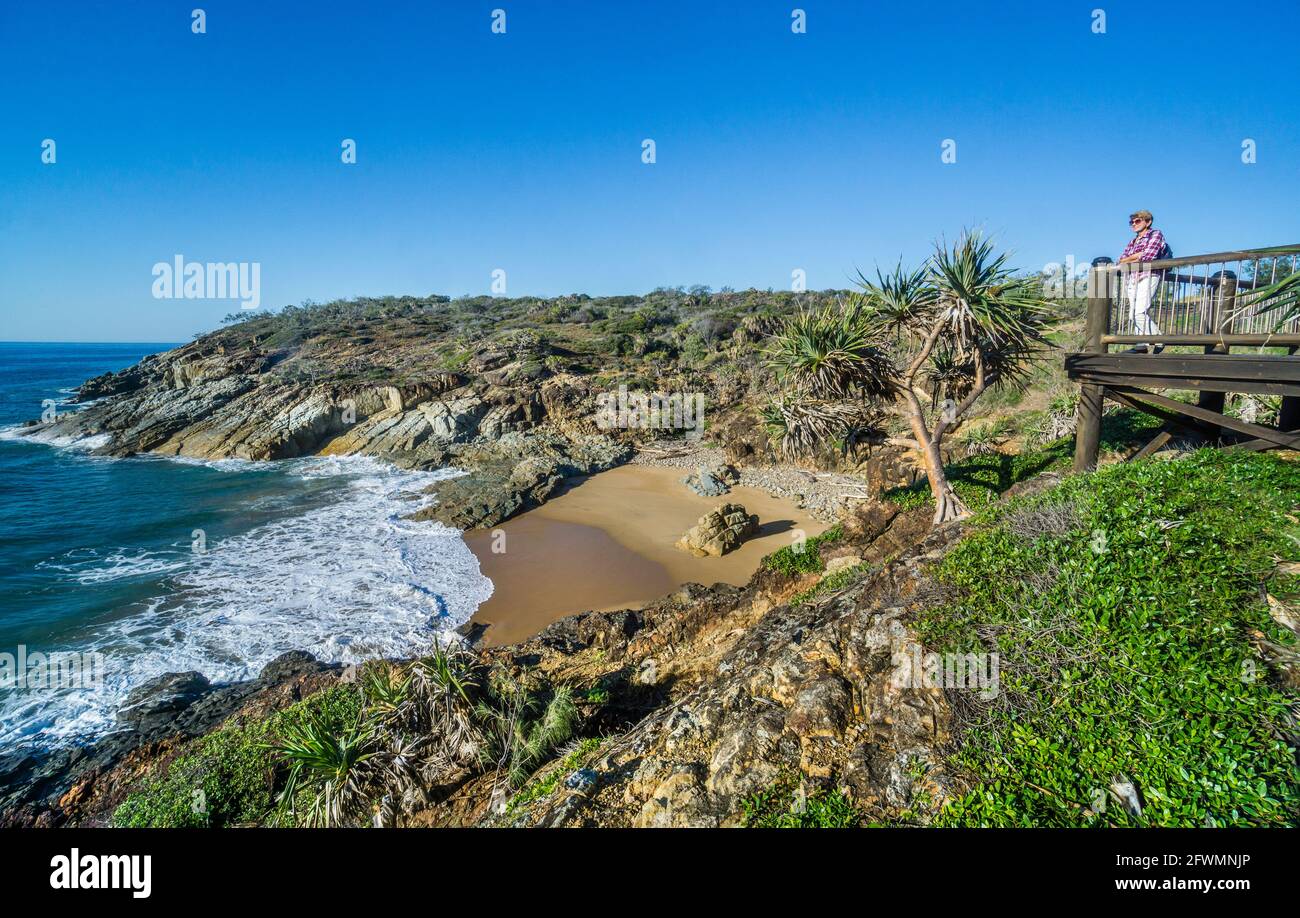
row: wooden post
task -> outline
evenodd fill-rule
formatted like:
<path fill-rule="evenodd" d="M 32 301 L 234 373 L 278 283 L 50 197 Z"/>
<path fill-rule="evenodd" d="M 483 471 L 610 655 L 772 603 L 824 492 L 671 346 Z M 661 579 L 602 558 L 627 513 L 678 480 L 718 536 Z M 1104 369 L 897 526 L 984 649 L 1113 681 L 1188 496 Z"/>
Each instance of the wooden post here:
<path fill-rule="evenodd" d="M 1101 421 L 1104 399 L 1104 387 L 1083 383 L 1081 387 L 1076 426 L 1076 448 L 1073 468 L 1077 472 L 1090 471 L 1096 468 L 1099 450 Z M 1108 329 L 1112 303 L 1111 283 L 1113 272 L 1101 270 L 1095 261 L 1089 275 L 1083 353 L 1104 353 L 1106 349 L 1100 341 Z"/>
<path fill-rule="evenodd" d="M 1236 304 L 1237 278 L 1233 272 L 1225 270 L 1215 274 L 1219 281 L 1217 307 L 1214 311 L 1214 325 L 1210 330 L 1216 333 L 1223 332 L 1223 323 L 1230 315 Z M 1226 392 L 1211 392 L 1202 390 L 1199 395 L 1197 405 L 1202 408 L 1222 414 L 1226 404 Z M 1222 435 L 1222 427 L 1205 422 L 1202 426 L 1209 440 L 1218 440 Z M 1221 344 L 1204 346 L 1204 354 L 1229 354 L 1229 346 Z"/>
<path fill-rule="evenodd" d="M 1283 431 L 1291 431 L 1300 428 L 1300 398 L 1293 396 L 1283 396 L 1280 408 L 1278 422 L 1278 428 Z M 1294 356 L 1297 351 L 1296 347 L 1292 346 L 1288 348 L 1288 355 Z"/>

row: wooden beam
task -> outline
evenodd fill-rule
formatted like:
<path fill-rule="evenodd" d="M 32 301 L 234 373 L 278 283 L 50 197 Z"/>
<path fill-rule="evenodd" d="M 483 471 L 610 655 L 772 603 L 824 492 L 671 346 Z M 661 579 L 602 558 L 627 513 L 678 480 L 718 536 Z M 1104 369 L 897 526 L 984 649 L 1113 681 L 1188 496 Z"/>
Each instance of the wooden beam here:
<path fill-rule="evenodd" d="M 1104 399 L 1104 388 L 1084 381 L 1081 386 L 1079 403 L 1076 412 L 1075 451 L 1073 468 L 1076 473 L 1096 469 L 1099 452 L 1101 423 Z M 1101 340 L 1109 325 L 1112 301 L 1107 274 L 1095 266 L 1090 272 L 1085 322 L 1083 350 L 1093 356 L 1102 356 L 1105 350 Z"/>
<path fill-rule="evenodd" d="M 1115 395 L 1126 395 L 1135 400 L 1147 401 L 1165 410 L 1206 422 L 1211 425 L 1273 442 L 1277 445 L 1293 449 L 1300 448 L 1300 433 L 1281 431 L 1244 421 L 1194 405 L 1183 403 L 1137 387 L 1112 387 Z"/>
<path fill-rule="evenodd" d="M 1261 438 L 1256 438 L 1237 442 L 1229 445 L 1224 448 L 1229 449 L 1251 451 L 1260 451 L 1280 448 L 1278 444 L 1272 441 Z"/>
<path fill-rule="evenodd" d="M 1175 425 L 1183 428 L 1191 432 L 1200 433 L 1192 423 L 1178 414 L 1158 408 L 1140 401 L 1117 389 L 1106 389 L 1106 396 L 1119 404 L 1156 417 L 1163 421 L 1168 425 Z"/>
<path fill-rule="evenodd" d="M 1146 457 L 1166 445 L 1173 438 L 1171 433 L 1168 429 L 1163 429 L 1150 441 L 1128 457 L 1125 461 L 1135 461 Z"/>
<path fill-rule="evenodd" d="M 1070 378 L 1098 385 L 1129 385 L 1150 389 L 1190 389 L 1211 392 L 1244 392 L 1273 395 L 1300 396 L 1300 358 L 1280 355 L 1206 354 L 1111 354 L 1077 353 L 1065 356 L 1065 367 Z"/>
<path fill-rule="evenodd" d="M 1105 373 L 1081 373 L 1070 377 L 1079 381 L 1105 386 L 1128 385 L 1140 388 L 1226 392 L 1236 392 L 1267 395 L 1300 396 L 1300 384 L 1268 382 L 1240 382 L 1198 379 L 1172 376 L 1164 377 Z"/>
<path fill-rule="evenodd" d="M 1265 248 L 1241 250 L 1143 262 L 1140 267 L 1141 270 L 1156 270 L 1187 266 L 1211 266 L 1217 263 L 1254 260 L 1258 258 L 1271 258 L 1279 256 L 1300 253 L 1300 245 L 1284 245 Z M 1103 270 L 1114 273 L 1137 270 L 1137 265 L 1131 268 L 1126 265 L 1113 264 L 1105 266 Z"/>
<path fill-rule="evenodd" d="M 1135 375 L 1168 376 L 1233 380 L 1263 380 L 1300 383 L 1300 358 L 1283 355 L 1215 354 L 1137 354 L 1117 353 L 1108 354 L 1078 353 L 1066 355 L 1066 371 L 1084 371 L 1088 370 Z"/>

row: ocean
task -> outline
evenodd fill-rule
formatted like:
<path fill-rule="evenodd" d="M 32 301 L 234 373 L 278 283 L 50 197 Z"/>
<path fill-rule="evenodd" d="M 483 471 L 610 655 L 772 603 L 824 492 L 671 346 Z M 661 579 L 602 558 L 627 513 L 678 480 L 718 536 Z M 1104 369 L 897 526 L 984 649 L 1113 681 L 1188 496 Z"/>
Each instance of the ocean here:
<path fill-rule="evenodd" d="M 14 433 L 20 422 L 39 417 L 48 399 L 61 411 L 79 410 L 68 401 L 78 383 L 109 370 L 119 370 L 172 344 L 0 344 L 0 661 L 40 654 L 95 654 L 103 675 L 87 684 L 48 686 L 37 679 L 0 686 L 0 749 L 87 742 L 115 728 L 116 712 L 130 689 L 165 672 L 198 670 L 215 683 L 252 678 L 269 661 L 288 650 L 305 649 L 323 660 L 348 662 L 416 654 L 467 620 L 493 590 L 459 531 L 434 523 L 409 523 L 402 518 L 427 499 L 420 492 L 428 483 L 456 472 L 408 472 L 365 457 L 308 458 L 272 463 L 145 458 L 113 459 L 90 456 L 85 443 L 35 442 Z"/>

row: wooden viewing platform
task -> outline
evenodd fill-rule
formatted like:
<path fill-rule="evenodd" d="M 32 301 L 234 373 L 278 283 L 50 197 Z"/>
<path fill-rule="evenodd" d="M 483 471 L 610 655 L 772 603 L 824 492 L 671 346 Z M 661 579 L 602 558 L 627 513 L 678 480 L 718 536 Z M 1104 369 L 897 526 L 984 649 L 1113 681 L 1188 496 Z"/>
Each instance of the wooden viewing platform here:
<path fill-rule="evenodd" d="M 1077 471 L 1094 469 L 1097 461 L 1104 399 L 1159 417 L 1165 423 L 1156 437 L 1128 458 L 1140 458 L 1158 450 L 1178 434 L 1241 449 L 1300 448 L 1300 314 L 1286 307 L 1296 304 L 1294 287 L 1284 296 L 1274 295 L 1278 283 L 1300 272 L 1300 244 L 1120 265 L 1095 261 L 1089 274 L 1083 351 L 1065 357 L 1067 375 L 1081 384 L 1074 466 Z M 1277 427 L 1270 427 L 1224 414 L 1228 392 L 1282 397 Z M 1142 274 L 1156 276 L 1148 317 L 1161 332 L 1145 333 L 1135 325 L 1133 303 L 1135 283 Z M 1196 390 L 1199 399 L 1193 405 L 1160 394 L 1159 390 Z M 1129 347 L 1146 345 L 1147 353 L 1111 352 L 1111 346 Z M 1201 353 L 1172 352 L 1168 347 L 1200 347 Z M 1264 347 L 1285 348 L 1286 354 L 1258 352 Z M 1255 353 L 1232 352 L 1232 347 L 1257 349 Z M 1154 353 L 1155 345 L 1165 345 L 1166 351 Z"/>

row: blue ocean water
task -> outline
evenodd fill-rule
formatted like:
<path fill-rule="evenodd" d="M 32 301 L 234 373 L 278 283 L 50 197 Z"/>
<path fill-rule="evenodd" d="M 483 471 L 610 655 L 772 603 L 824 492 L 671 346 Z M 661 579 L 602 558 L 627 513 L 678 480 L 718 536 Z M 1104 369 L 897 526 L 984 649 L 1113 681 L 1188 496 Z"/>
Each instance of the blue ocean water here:
<path fill-rule="evenodd" d="M 348 661 L 416 653 L 462 622 L 491 594 L 491 586 L 458 532 L 435 523 L 410 523 L 402 518 L 425 499 L 418 490 L 447 473 L 410 473 L 364 458 L 309 458 L 276 463 L 210 462 L 156 458 L 109 459 L 89 455 L 85 444 L 34 442 L 16 433 L 22 421 L 39 417 L 45 400 L 56 399 L 59 411 L 79 410 L 66 401 L 78 384 L 105 371 L 121 369 L 169 344 L 36 344 L 0 343 L 0 651 L 102 653 L 104 679 L 93 688 L 0 687 L 0 750 L 18 743 L 46 745 L 87 740 L 114 728 L 116 711 L 129 689 L 163 672 L 197 670 L 216 682 L 248 678 L 281 652 L 303 648 L 324 659 Z"/>

